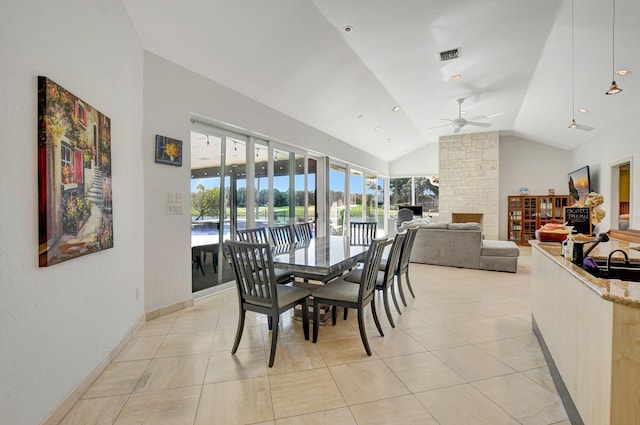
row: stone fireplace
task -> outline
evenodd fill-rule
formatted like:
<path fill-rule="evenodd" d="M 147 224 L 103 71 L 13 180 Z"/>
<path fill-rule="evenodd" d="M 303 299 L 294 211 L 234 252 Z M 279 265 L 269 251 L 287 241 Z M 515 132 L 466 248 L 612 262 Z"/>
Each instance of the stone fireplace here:
<path fill-rule="evenodd" d="M 475 222 L 480 223 L 481 229 L 483 222 L 483 215 L 485 214 L 479 213 L 455 213 L 455 212 L 451 214 L 452 217 L 451 222 L 456 223 Z"/>
<path fill-rule="evenodd" d="M 490 132 L 463 134 L 441 137 L 439 145 L 439 165 L 440 189 L 439 198 L 440 222 L 473 221 L 481 223 L 484 235 L 488 239 L 498 239 L 499 195 L 499 132 Z"/>

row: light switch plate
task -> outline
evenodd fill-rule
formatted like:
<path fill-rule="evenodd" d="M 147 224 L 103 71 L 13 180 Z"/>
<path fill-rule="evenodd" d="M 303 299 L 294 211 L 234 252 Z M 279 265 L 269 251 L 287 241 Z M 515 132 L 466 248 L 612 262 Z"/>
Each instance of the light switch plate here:
<path fill-rule="evenodd" d="M 168 203 L 166 206 L 166 211 L 167 215 L 183 215 L 183 206 L 182 204 L 172 203 Z"/>

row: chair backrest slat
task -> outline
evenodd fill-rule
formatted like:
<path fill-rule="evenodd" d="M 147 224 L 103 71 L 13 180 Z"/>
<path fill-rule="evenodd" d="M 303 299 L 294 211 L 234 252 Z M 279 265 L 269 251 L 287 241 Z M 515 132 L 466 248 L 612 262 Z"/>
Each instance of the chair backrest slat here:
<path fill-rule="evenodd" d="M 408 228 L 407 233 L 406 239 L 401 252 L 397 270 L 398 274 L 404 273 L 408 270 L 410 258 L 412 247 L 418 231 L 418 228 Z"/>
<path fill-rule="evenodd" d="M 378 274 L 378 270 L 381 262 L 383 252 L 386 246 L 392 242 L 386 238 L 373 239 L 369 247 L 361 276 L 359 292 L 359 303 L 371 296 L 374 292 Z"/>
<path fill-rule="evenodd" d="M 311 225 L 308 221 L 304 223 L 296 223 L 293 225 L 296 241 L 307 241 L 313 238 L 311 227 Z"/>
<path fill-rule="evenodd" d="M 407 237 L 407 232 L 402 232 L 395 235 L 387 260 L 384 272 L 384 283 L 385 287 L 390 287 L 394 278 L 395 274 L 398 269 L 399 262 L 401 254 L 403 248 L 406 243 Z"/>
<path fill-rule="evenodd" d="M 290 225 L 285 225 L 281 226 L 277 226 L 269 227 L 272 239 L 274 245 L 283 245 L 292 243 L 294 241 L 292 229 Z"/>
<path fill-rule="evenodd" d="M 372 242 L 375 237 L 377 228 L 377 222 L 351 222 L 350 227 L 350 243 L 353 245 L 368 245 Z"/>

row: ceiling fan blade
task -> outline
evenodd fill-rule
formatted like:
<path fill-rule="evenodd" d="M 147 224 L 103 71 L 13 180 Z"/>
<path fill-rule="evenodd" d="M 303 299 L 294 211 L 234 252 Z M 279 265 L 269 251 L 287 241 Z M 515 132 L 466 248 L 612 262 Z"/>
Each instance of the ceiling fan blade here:
<path fill-rule="evenodd" d="M 440 128 L 447 127 L 451 125 L 450 123 L 446 123 L 448 124 L 439 125 L 434 127 L 430 127 L 429 129 L 435 129 Z"/>
<path fill-rule="evenodd" d="M 467 120 L 472 121 L 482 119 L 486 119 L 488 118 L 484 115 L 476 115 L 476 116 L 468 118 L 467 119 Z"/>
<path fill-rule="evenodd" d="M 477 122 L 470 122 L 469 120 L 466 124 L 466 125 L 470 125 L 482 127 L 489 127 L 493 124 L 489 123 Z"/>
<path fill-rule="evenodd" d="M 590 131 L 594 130 L 594 127 L 592 127 L 584 125 L 578 125 L 574 128 L 579 129 L 585 131 Z"/>

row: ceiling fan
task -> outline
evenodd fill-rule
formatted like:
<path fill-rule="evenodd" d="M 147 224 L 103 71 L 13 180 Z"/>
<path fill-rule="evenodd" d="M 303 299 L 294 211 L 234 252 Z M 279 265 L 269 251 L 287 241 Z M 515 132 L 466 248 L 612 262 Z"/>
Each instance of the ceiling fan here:
<path fill-rule="evenodd" d="M 443 118 L 443 120 L 449 121 L 450 123 L 430 128 L 432 129 L 444 127 L 450 125 L 454 126 L 454 133 L 459 133 L 463 127 L 467 126 L 467 125 L 483 127 L 490 127 L 491 123 L 473 121 L 479 119 L 486 119 L 487 117 L 483 115 L 479 115 L 469 118 L 468 120 L 462 117 L 461 105 L 466 98 L 459 98 L 456 100 L 458 104 L 459 113 L 458 117 L 454 119 Z"/>

